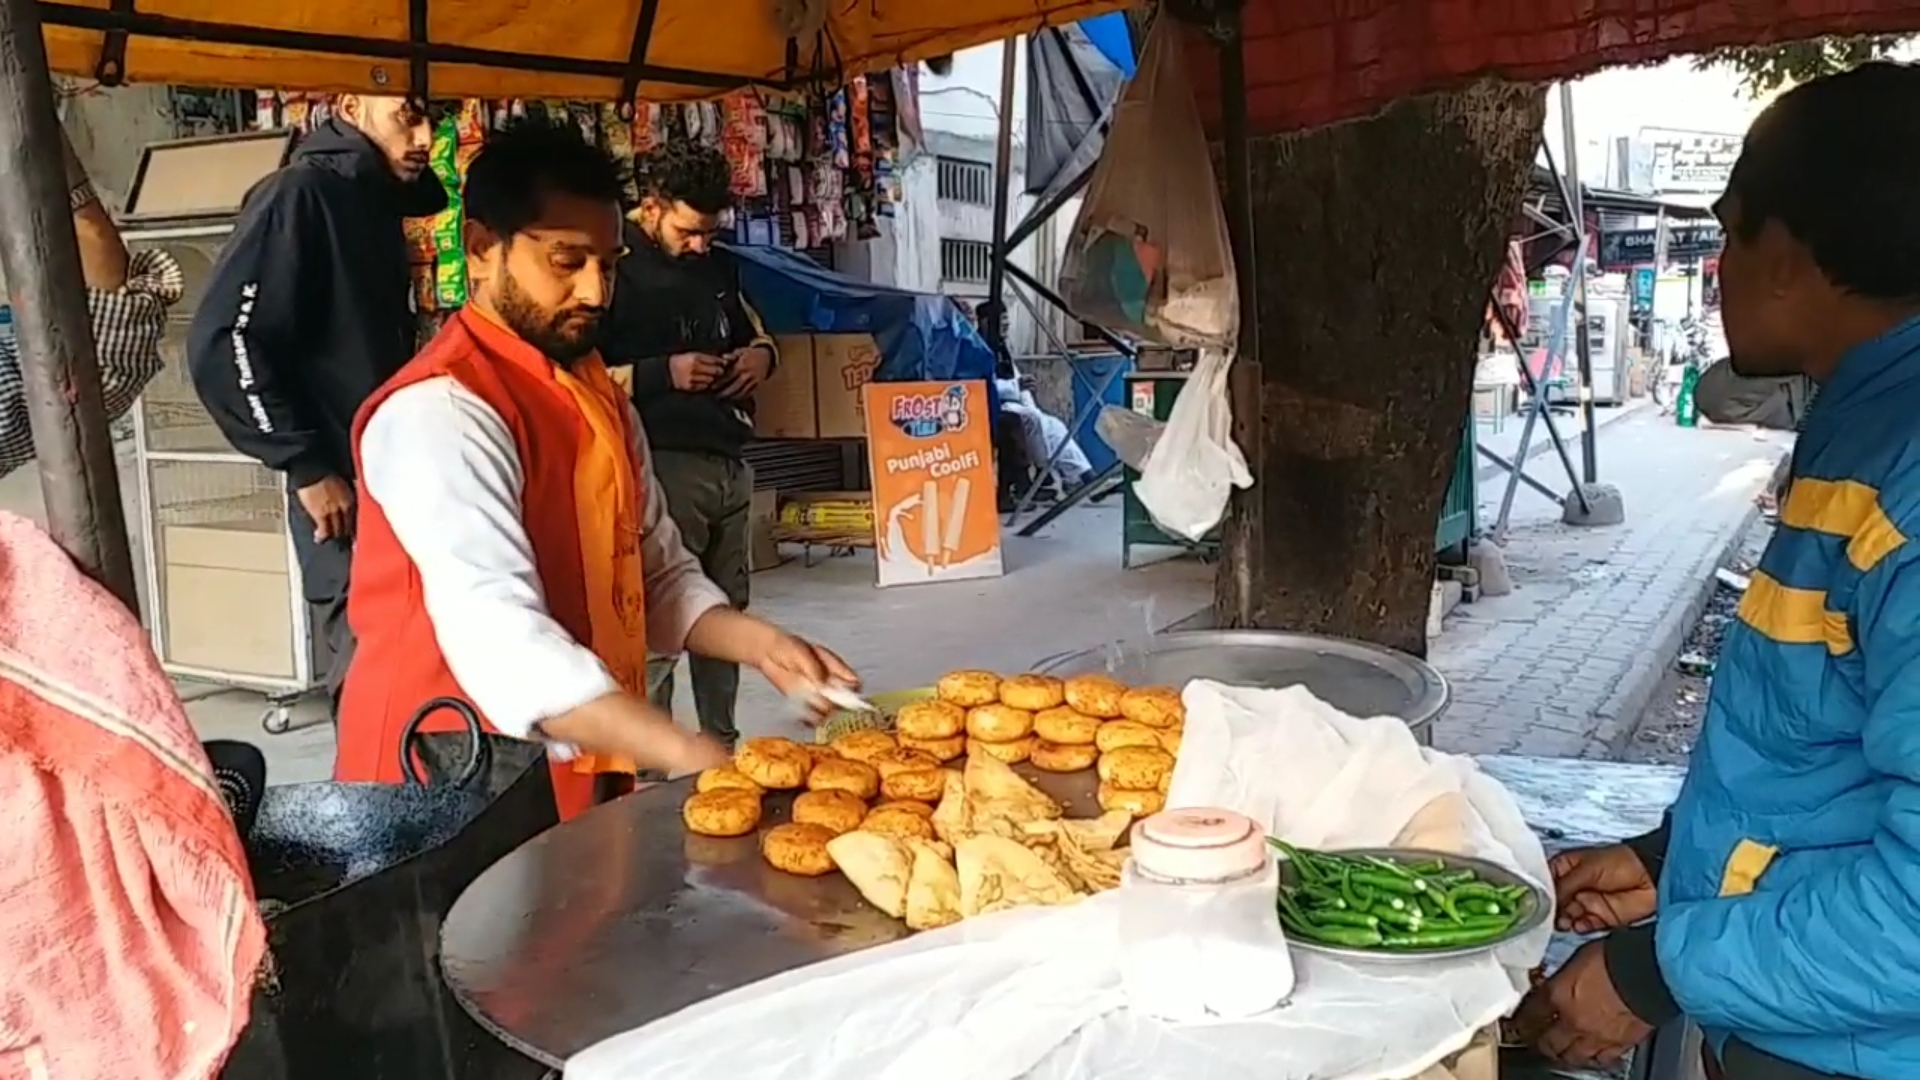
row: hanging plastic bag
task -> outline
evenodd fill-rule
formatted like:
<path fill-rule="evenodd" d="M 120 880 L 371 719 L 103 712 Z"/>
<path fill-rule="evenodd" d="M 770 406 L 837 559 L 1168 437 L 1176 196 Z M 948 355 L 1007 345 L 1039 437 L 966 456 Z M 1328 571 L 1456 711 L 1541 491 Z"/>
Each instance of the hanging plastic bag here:
<path fill-rule="evenodd" d="M 1252 479 L 1241 451 L 1232 439 L 1227 380 L 1231 357 L 1223 352 L 1203 349 L 1200 360 L 1171 411 L 1167 424 L 1149 453 L 1133 491 L 1161 529 L 1191 541 L 1200 541 L 1223 519 L 1232 489 L 1250 487 Z"/>
<path fill-rule="evenodd" d="M 1167 531 L 1197 542 L 1223 518 L 1232 489 L 1252 484 L 1243 455 L 1232 439 L 1227 377 L 1238 335 L 1238 290 L 1229 237 L 1206 138 L 1185 68 L 1183 27 L 1174 19 L 1159 19 L 1150 31 L 1137 72 L 1116 103 L 1111 128 L 1062 259 L 1061 284 L 1067 306 L 1080 318 L 1166 345 L 1198 348 L 1202 357 L 1162 430 L 1102 419 L 1101 428 L 1127 437 L 1111 441 L 1124 459 L 1144 458 L 1135 491 L 1155 521 Z"/>
<path fill-rule="evenodd" d="M 1238 328 L 1237 286 L 1229 239 L 1207 142 L 1184 63 L 1184 31 L 1176 19 L 1155 20 L 1137 70 L 1115 105 L 1110 130 L 1064 253 L 1061 273 L 1062 295 L 1077 316 L 1117 331 L 1176 346 L 1232 348 Z"/>

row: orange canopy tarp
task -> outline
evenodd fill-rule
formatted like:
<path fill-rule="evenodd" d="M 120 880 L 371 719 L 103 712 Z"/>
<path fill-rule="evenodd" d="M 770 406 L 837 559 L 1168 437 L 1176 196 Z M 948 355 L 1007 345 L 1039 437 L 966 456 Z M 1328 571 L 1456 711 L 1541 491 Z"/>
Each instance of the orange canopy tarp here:
<path fill-rule="evenodd" d="M 654 71 L 638 87 L 643 99 L 660 102 L 708 97 L 750 83 L 779 85 L 831 70 L 855 75 L 1121 8 L 1119 0 L 785 0 L 790 6 L 825 5 L 825 31 L 790 47 L 777 21 L 775 0 L 483 0 L 426 0 L 425 40 L 437 53 L 428 69 L 428 92 L 437 97 L 619 99 L 643 6 L 657 9 L 644 60 Z M 95 78 L 109 28 L 127 28 L 123 76 L 126 81 L 309 91 L 400 93 L 409 91 L 410 0 L 135 0 L 132 13 L 114 12 L 111 0 L 42 0 L 50 67 L 60 74 Z M 304 41 L 275 44 L 266 32 L 305 34 Z"/>

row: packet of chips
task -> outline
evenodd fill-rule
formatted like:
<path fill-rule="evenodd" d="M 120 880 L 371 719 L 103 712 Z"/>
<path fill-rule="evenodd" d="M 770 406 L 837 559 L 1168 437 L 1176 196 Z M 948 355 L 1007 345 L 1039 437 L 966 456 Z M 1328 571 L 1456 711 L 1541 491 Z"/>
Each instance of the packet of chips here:
<path fill-rule="evenodd" d="M 460 135 L 458 118 L 450 115 L 436 126 L 430 150 L 430 165 L 448 194 L 448 207 L 433 219 L 432 233 L 435 253 L 434 298 L 436 307 L 442 310 L 456 310 L 467 301 L 468 289 L 463 230 L 462 175 L 459 167 Z"/>

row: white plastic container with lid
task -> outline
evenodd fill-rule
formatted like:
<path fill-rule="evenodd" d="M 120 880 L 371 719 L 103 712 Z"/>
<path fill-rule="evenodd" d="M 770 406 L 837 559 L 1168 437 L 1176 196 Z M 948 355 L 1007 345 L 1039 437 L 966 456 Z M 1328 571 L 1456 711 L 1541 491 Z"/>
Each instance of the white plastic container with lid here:
<path fill-rule="evenodd" d="M 1261 830 L 1246 816 L 1222 809 L 1194 808 L 1161 812 L 1135 823 L 1131 833 L 1131 856 L 1122 873 L 1120 925 L 1122 987 L 1132 1008 L 1166 1021 L 1184 1023 L 1235 1020 L 1257 1015 L 1283 1004 L 1294 989 L 1295 975 L 1277 912 L 1278 869 Z"/>

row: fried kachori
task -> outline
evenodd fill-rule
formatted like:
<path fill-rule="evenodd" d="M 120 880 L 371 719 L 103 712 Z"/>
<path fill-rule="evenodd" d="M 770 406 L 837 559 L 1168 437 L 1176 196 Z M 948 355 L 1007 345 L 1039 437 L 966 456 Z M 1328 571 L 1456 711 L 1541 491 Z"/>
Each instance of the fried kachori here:
<path fill-rule="evenodd" d="M 942 770 L 935 768 L 906 770 L 893 773 L 883 778 L 881 784 L 882 795 L 889 800 L 907 800 L 930 802 L 939 799 L 943 793 L 945 781 Z"/>
<path fill-rule="evenodd" d="M 898 809 L 914 813 L 930 820 L 934 813 L 934 806 L 932 802 L 916 800 L 886 800 L 873 807 L 874 810 L 889 809 Z"/>
<path fill-rule="evenodd" d="M 1102 781 L 1097 792 L 1097 801 L 1104 811 L 1124 811 L 1138 818 L 1157 813 L 1165 807 L 1165 795 L 1157 790 L 1140 791 L 1116 787 Z"/>
<path fill-rule="evenodd" d="M 1162 730 L 1159 734 L 1162 748 L 1177 758 L 1183 741 L 1184 724 Z"/>
<path fill-rule="evenodd" d="M 1099 718 L 1084 713 L 1064 704 L 1035 713 L 1032 732 L 1040 739 L 1054 744 L 1067 745 L 1093 744 L 1103 723 Z"/>
<path fill-rule="evenodd" d="M 1082 771 L 1094 766 L 1099 757 L 1098 749 L 1090 744 L 1062 744 L 1036 739 L 1033 744 L 1029 759 L 1034 767 L 1043 771 L 1055 773 L 1069 773 Z"/>
<path fill-rule="evenodd" d="M 931 756 L 941 763 L 953 761 L 964 754 L 967 740 L 966 734 L 962 733 L 947 738 L 931 739 L 923 739 L 913 738 L 902 735 L 900 739 L 901 747 L 920 751 Z"/>
<path fill-rule="evenodd" d="M 1161 741 L 1158 730 L 1133 721 L 1123 720 L 1114 720 L 1103 723 L 1096 734 L 1095 744 L 1103 754 L 1129 746 L 1160 747 Z"/>
<path fill-rule="evenodd" d="M 759 825 L 763 813 L 759 794 L 738 788 L 723 788 L 705 792 L 697 792 L 688 798 L 682 808 L 683 820 L 689 832 L 708 837 L 737 837 L 749 834 Z"/>
<path fill-rule="evenodd" d="M 970 708 L 999 701 L 1000 681 L 998 674 L 980 670 L 961 670 L 949 673 L 941 677 L 936 685 L 936 694 L 940 699 L 964 708 Z"/>
<path fill-rule="evenodd" d="M 696 791 L 702 793 L 717 790 L 729 789 L 744 790 L 759 796 L 765 789 L 731 766 L 721 766 L 702 771 L 697 777 L 695 783 Z"/>
<path fill-rule="evenodd" d="M 1122 696 L 1120 704 L 1122 717 L 1158 729 L 1169 728 L 1183 723 L 1185 714 L 1180 692 L 1162 685 L 1130 689 Z"/>
<path fill-rule="evenodd" d="M 1038 674 L 1022 674 L 1003 680 L 999 689 L 999 700 L 1007 705 L 1030 712 L 1056 707 L 1064 702 L 1064 686 L 1061 680 L 1051 676 Z"/>
<path fill-rule="evenodd" d="M 1066 680 L 1063 688 L 1065 704 L 1084 714 L 1102 719 L 1113 719 L 1121 716 L 1120 702 L 1127 689 L 1122 683 L 1106 675 L 1081 675 Z"/>
<path fill-rule="evenodd" d="M 911 702 L 900 709 L 895 718 L 895 727 L 900 737 L 920 740 L 948 739 L 965 731 L 966 724 L 966 709 L 954 703 L 936 698 Z"/>
<path fill-rule="evenodd" d="M 747 739 L 735 754 L 734 767 L 753 782 L 769 790 L 792 790 L 804 786 L 814 764 L 814 758 L 806 748 L 788 739 L 773 737 Z"/>
<path fill-rule="evenodd" d="M 1128 746 L 1101 755 L 1097 763 L 1098 774 L 1102 782 L 1121 788 L 1146 791 L 1156 790 L 1161 779 L 1172 771 L 1174 764 L 1174 756 L 1159 747 Z"/>
<path fill-rule="evenodd" d="M 790 822 L 770 828 L 761 839 L 762 855 L 773 868 L 798 876 L 817 877 L 832 872 L 835 866 L 826 846 L 834 839 L 835 834 L 823 826 L 808 823 Z"/>
<path fill-rule="evenodd" d="M 994 703 L 969 709 L 966 716 L 966 733 L 974 739 L 987 742 L 1008 742 L 1028 736 L 1033 731 L 1034 718 L 1032 712 L 1001 703 Z"/>
<path fill-rule="evenodd" d="M 880 775 L 883 787 L 887 777 L 896 773 L 939 768 L 942 763 L 930 754 L 920 750 L 899 746 L 874 758 L 872 763 Z"/>
<path fill-rule="evenodd" d="M 898 806 L 882 806 L 870 811 L 860 825 L 861 830 L 904 839 L 935 840 L 937 836 L 929 817 L 910 809 Z"/>
<path fill-rule="evenodd" d="M 896 748 L 898 744 L 893 736 L 887 732 L 870 729 L 851 731 L 834 739 L 828 747 L 844 759 L 871 764 L 874 758 Z"/>
<path fill-rule="evenodd" d="M 792 809 L 792 821 L 800 823 L 819 825 L 837 835 L 857 829 L 867 814 L 867 806 L 861 798 L 843 790 L 815 790 L 804 792 L 795 798 Z"/>
<path fill-rule="evenodd" d="M 997 742 L 976 739 L 968 740 L 968 758 L 984 756 L 1009 765 L 1018 764 L 1029 760 L 1035 740 L 1031 735 L 1013 740 Z"/>
<path fill-rule="evenodd" d="M 837 791 L 844 792 L 864 801 L 875 797 L 879 790 L 879 773 L 872 765 L 851 759 L 835 757 L 822 759 L 814 766 L 807 779 L 807 787 L 812 791 Z"/>

